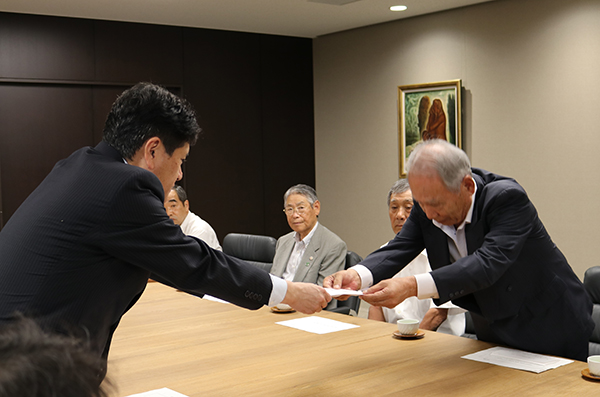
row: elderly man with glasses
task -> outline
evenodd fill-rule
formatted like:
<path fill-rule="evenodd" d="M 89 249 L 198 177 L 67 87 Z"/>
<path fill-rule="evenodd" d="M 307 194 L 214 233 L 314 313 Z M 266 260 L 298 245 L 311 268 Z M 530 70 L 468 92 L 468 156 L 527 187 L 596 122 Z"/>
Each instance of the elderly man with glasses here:
<path fill-rule="evenodd" d="M 322 286 L 325 277 L 344 269 L 346 252 L 347 252 L 346 244 L 336 235 L 318 222 L 318 216 L 320 212 L 320 203 L 314 189 L 308 185 L 299 184 L 288 189 L 284 196 L 284 211 L 289 225 L 293 231 L 283 236 L 278 239 L 271 274 L 290 281 L 299 281 L 313 283 Z"/>

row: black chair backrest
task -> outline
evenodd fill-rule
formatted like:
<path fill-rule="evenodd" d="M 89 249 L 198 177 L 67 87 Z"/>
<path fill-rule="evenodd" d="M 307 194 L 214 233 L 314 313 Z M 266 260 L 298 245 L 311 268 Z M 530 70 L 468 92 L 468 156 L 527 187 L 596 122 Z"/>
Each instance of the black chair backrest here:
<path fill-rule="evenodd" d="M 590 297 L 593 303 L 593 307 L 592 318 L 596 326 L 590 338 L 589 349 L 589 355 L 596 355 L 600 354 L 600 266 L 595 266 L 586 270 L 584 277 L 584 286 Z"/>
<path fill-rule="evenodd" d="M 345 269 L 349 269 L 350 267 L 354 266 L 364 259 L 361 257 L 356 253 L 352 251 L 347 251 L 345 265 Z"/>
<path fill-rule="evenodd" d="M 465 315 L 465 332 L 461 336 L 473 339 L 477 339 L 476 334 L 474 323 L 470 312 L 468 311 L 464 313 Z"/>
<path fill-rule="evenodd" d="M 223 252 L 227 254 L 241 259 L 269 272 L 272 266 L 273 259 L 275 254 L 275 249 L 277 240 L 269 236 L 245 234 L 231 233 L 226 235 L 223 241 Z"/>

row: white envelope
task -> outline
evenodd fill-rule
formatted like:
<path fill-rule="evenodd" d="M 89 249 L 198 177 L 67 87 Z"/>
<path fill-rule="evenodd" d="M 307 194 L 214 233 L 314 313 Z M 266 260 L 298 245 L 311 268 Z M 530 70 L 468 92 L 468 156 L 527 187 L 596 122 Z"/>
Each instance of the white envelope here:
<path fill-rule="evenodd" d="M 348 289 L 341 289 L 325 288 L 326 292 L 332 297 L 336 297 L 344 295 L 357 296 L 363 295 L 363 292 L 361 291 L 352 290 Z"/>

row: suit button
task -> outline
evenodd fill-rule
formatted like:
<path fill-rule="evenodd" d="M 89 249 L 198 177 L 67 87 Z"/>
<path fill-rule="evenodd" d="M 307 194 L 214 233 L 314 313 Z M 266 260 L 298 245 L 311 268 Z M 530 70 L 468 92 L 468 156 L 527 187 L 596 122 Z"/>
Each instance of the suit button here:
<path fill-rule="evenodd" d="M 451 298 L 455 297 L 454 296 L 454 293 L 450 293 L 449 296 Z"/>
<path fill-rule="evenodd" d="M 460 295 L 464 295 L 464 292 L 466 291 L 462 290 L 460 291 Z"/>
<path fill-rule="evenodd" d="M 512 286 L 508 286 L 506 290 L 508 291 L 506 292 L 511 292 L 512 290 Z"/>

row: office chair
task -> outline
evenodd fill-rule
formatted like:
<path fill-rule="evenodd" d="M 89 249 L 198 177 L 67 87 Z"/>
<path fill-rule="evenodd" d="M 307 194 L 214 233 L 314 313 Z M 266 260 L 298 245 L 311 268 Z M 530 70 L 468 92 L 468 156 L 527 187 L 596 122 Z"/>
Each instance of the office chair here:
<path fill-rule="evenodd" d="M 337 301 L 337 306 L 333 308 L 327 308 L 326 310 L 349 315 L 357 316 L 360 308 L 361 301 L 358 296 L 351 296 L 345 301 Z M 363 259 L 356 253 L 351 251 L 347 251 L 345 265 L 345 270 L 359 263 Z"/>
<path fill-rule="evenodd" d="M 589 355 L 596 355 L 600 354 L 600 266 L 595 266 L 586 270 L 583 283 L 585 288 L 592 300 L 593 306 L 592 318 L 596 326 L 590 338 L 589 345 Z"/>
<path fill-rule="evenodd" d="M 246 261 L 268 272 L 270 271 L 275 253 L 275 249 L 277 240 L 269 236 L 245 234 L 231 233 L 226 235 L 223 241 L 223 252 L 227 254 Z"/>
<path fill-rule="evenodd" d="M 477 339 L 476 333 L 474 325 L 471 314 L 468 310 L 467 312 L 463 313 L 465 314 L 465 333 L 460 336 L 468 338 L 473 339 Z"/>

